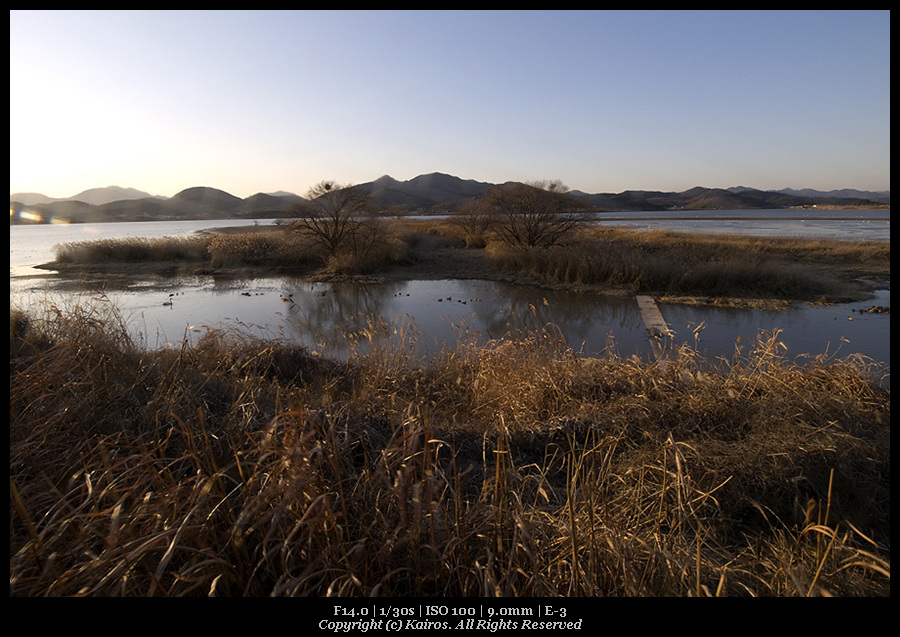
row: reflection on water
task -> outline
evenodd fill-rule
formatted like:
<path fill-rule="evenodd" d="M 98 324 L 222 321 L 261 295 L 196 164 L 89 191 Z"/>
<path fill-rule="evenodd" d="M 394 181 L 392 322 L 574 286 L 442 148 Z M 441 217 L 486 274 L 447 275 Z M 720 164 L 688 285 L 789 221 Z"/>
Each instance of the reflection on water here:
<path fill-rule="evenodd" d="M 361 284 L 344 282 L 313 283 L 291 278 L 267 278 L 250 280 L 184 281 L 165 290 L 154 286 L 102 294 L 53 290 L 39 279 L 23 279 L 14 294 L 23 305 L 35 307 L 47 303 L 71 302 L 73 295 L 85 303 L 102 302 L 115 306 L 134 328 L 135 336 L 148 347 L 161 347 L 197 338 L 211 328 L 222 328 L 265 338 L 285 338 L 325 352 L 343 353 L 348 338 L 355 341 L 379 340 L 403 331 L 415 333 L 422 356 L 428 356 L 463 335 L 481 341 L 503 337 L 511 331 L 521 329 L 551 329 L 559 333 L 572 348 L 595 354 L 605 350 L 614 336 L 619 353 L 625 355 L 649 353 L 644 328 L 633 299 L 625 296 L 602 296 L 542 290 L 487 281 L 454 280 Z"/>
<path fill-rule="evenodd" d="M 159 281 L 147 281 L 116 292 L 109 278 L 86 284 L 51 276 L 25 276 L 36 272 L 29 266 L 53 260 L 53 245 L 62 242 L 126 236 L 183 236 L 221 225 L 270 224 L 272 220 L 84 224 L 69 226 L 10 226 L 10 274 L 11 304 L 26 308 L 52 303 L 68 305 L 75 301 L 115 305 L 143 346 L 160 347 L 199 339 L 209 328 L 220 328 L 264 338 L 286 338 L 335 357 L 345 353 L 348 341 L 388 340 L 394 344 L 407 332 L 416 337 L 417 355 L 427 356 L 461 336 L 479 339 L 499 338 L 518 328 L 547 328 L 559 333 L 571 347 L 593 356 L 613 347 L 620 356 L 651 356 L 646 332 L 634 298 L 551 291 L 484 281 L 414 281 L 380 284 L 312 283 L 290 278 L 265 278 L 241 281 L 205 277 L 174 279 L 162 290 Z M 890 306 L 890 291 L 881 291 L 876 299 L 860 303 L 774 312 L 665 305 L 659 306 L 678 344 L 698 345 L 705 354 L 730 358 L 738 345 L 746 350 L 761 331 L 779 330 L 789 356 L 859 353 L 890 367 L 890 314 L 859 314 L 872 305 Z M 778 211 L 680 211 L 632 213 L 648 219 L 610 224 L 780 236 L 831 236 L 853 239 L 889 239 L 889 211 Z"/>
<path fill-rule="evenodd" d="M 890 290 L 879 290 L 872 300 L 828 306 L 802 306 L 791 311 L 754 311 L 726 308 L 662 305 L 661 310 L 671 328 L 676 332 L 679 342 L 693 344 L 695 329 L 699 334 L 699 349 L 709 355 L 729 357 L 737 346 L 746 354 L 760 333 L 779 332 L 779 339 L 786 347 L 785 356 L 801 360 L 820 355 L 842 357 L 859 353 L 890 368 L 890 314 L 869 313 L 865 311 L 874 306 L 890 307 Z"/>
<path fill-rule="evenodd" d="M 71 302 L 73 296 L 84 302 L 108 303 L 117 308 L 141 344 L 153 348 L 195 342 L 212 327 L 268 339 L 279 338 L 299 342 L 327 356 L 344 357 L 349 343 L 405 343 L 417 357 L 428 357 L 463 336 L 480 341 L 501 338 L 518 329 L 547 330 L 562 337 L 569 346 L 588 355 L 600 355 L 612 347 L 617 355 L 650 357 L 651 351 L 637 303 L 633 297 L 556 291 L 477 280 L 414 281 L 375 284 L 337 283 L 314 283 L 292 278 L 181 280 L 165 290 L 153 285 L 102 294 L 52 289 L 53 277 L 11 279 L 11 296 L 19 305 L 36 306 L 51 302 Z M 768 311 L 659 304 L 661 312 L 675 335 L 675 343 L 697 346 L 706 356 L 730 358 L 738 346 L 745 354 L 760 333 L 778 331 L 790 358 L 835 354 L 841 357 L 858 352 L 889 367 L 890 315 L 859 313 L 875 304 L 890 307 L 890 290 L 883 290 L 871 301 L 825 307 L 804 307 L 791 311 Z"/>

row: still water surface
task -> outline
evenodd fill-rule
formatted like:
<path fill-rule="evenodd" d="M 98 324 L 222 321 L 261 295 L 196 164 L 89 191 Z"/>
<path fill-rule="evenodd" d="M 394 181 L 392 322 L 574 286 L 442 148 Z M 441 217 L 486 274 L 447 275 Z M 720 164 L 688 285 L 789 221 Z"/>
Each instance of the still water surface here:
<path fill-rule="evenodd" d="M 794 209 L 782 210 L 658 211 L 627 213 L 604 213 L 597 216 L 599 225 L 614 225 L 640 230 L 667 230 L 761 236 L 803 237 L 814 238 L 833 238 L 849 240 L 877 240 L 890 241 L 890 210 L 857 209 L 847 210 Z"/>
<path fill-rule="evenodd" d="M 195 277 L 150 281 L 102 291 L 95 286 L 81 287 L 30 267 L 53 259 L 52 246 L 61 242 L 124 236 L 182 236 L 220 225 L 239 225 L 233 222 L 196 221 L 171 223 L 95 224 L 80 226 L 12 226 L 10 234 L 10 278 L 11 304 L 38 309 L 52 303 L 62 306 L 78 303 L 118 309 L 137 340 L 148 347 L 164 347 L 197 340 L 212 327 L 238 334 L 289 339 L 327 355 L 344 356 L 348 340 L 388 339 L 396 345 L 405 334 L 415 341 L 414 355 L 427 356 L 462 336 L 478 339 L 499 338 L 521 327 L 548 329 L 560 335 L 568 345 L 587 354 L 600 354 L 612 347 L 618 355 L 650 357 L 651 350 L 636 301 L 630 297 L 550 291 L 478 280 L 410 281 L 378 284 L 312 283 L 289 277 L 246 279 L 241 280 Z M 885 289 L 870 301 L 826 307 L 804 307 L 785 312 L 659 305 L 665 319 L 675 334 L 675 343 L 695 345 L 707 356 L 730 358 L 737 347 L 746 352 L 759 334 L 778 330 L 788 357 L 861 354 L 881 364 L 889 386 L 890 315 L 859 313 L 873 305 L 890 306 L 890 291 Z M 707 231 L 714 227 L 705 220 Z"/>

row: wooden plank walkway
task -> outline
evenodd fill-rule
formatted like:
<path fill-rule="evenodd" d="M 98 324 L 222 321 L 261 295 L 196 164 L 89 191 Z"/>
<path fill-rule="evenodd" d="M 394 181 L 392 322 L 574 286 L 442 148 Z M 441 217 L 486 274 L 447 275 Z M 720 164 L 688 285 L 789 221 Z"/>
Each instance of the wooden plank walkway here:
<path fill-rule="evenodd" d="M 648 337 L 655 360 L 662 362 L 672 349 L 672 339 L 673 335 L 662 315 L 655 301 L 652 297 L 644 295 L 635 295 L 643 322 L 647 329 Z"/>

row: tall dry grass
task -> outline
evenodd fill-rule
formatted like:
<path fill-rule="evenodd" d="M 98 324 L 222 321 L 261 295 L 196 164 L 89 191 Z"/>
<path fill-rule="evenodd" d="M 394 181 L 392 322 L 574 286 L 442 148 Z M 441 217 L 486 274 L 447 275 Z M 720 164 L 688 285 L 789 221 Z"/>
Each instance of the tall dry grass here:
<path fill-rule="evenodd" d="M 212 237 L 208 236 L 187 237 L 137 238 L 105 239 L 64 243 L 54 248 L 56 263 L 67 265 L 121 263 L 139 263 L 169 261 L 178 261 L 197 262 L 206 261 L 208 257 L 208 248 Z"/>
<path fill-rule="evenodd" d="M 605 289 L 668 296 L 838 302 L 864 298 L 867 291 L 860 279 L 890 278 L 890 244 L 886 242 L 853 242 L 823 239 L 788 239 L 677 233 L 660 231 L 642 232 L 603 227 L 582 227 L 568 236 L 564 244 L 537 248 L 513 248 L 484 232 L 475 240 L 453 220 L 382 219 L 371 225 L 371 232 L 330 255 L 303 233 L 284 228 L 178 238 L 106 240 L 65 244 L 57 248 L 57 266 L 91 266 L 117 263 L 172 264 L 195 269 L 263 268 L 268 272 L 289 272 L 313 275 L 379 275 L 400 268 L 410 279 L 423 274 L 416 269 L 424 257 L 429 277 L 454 277 L 461 271 L 488 279 L 503 279 L 566 287 L 593 286 Z M 434 257 L 435 246 L 441 246 L 441 257 Z"/>
<path fill-rule="evenodd" d="M 407 248 L 405 242 L 394 233 L 386 232 L 379 235 L 379 240 L 369 245 L 351 245 L 335 255 L 326 255 L 321 248 L 307 237 L 288 228 L 279 228 L 274 230 L 246 232 L 232 232 L 184 237 L 140 238 L 127 238 L 65 243 L 55 247 L 55 265 L 60 266 L 91 266 L 121 263 L 166 265 L 172 263 L 194 268 L 248 268 L 265 267 L 275 271 L 312 272 L 323 270 L 335 274 L 360 274 L 405 260 Z"/>
<path fill-rule="evenodd" d="M 466 338 L 429 361 L 418 360 L 411 346 L 369 346 L 339 363 L 287 343 L 250 340 L 212 331 L 194 347 L 152 352 L 131 341 L 115 314 L 79 309 L 36 318 L 10 312 L 10 589 L 11 596 L 439 596 L 802 596 L 815 595 L 882 596 L 890 593 L 890 392 L 868 380 L 859 360 L 819 360 L 800 368 L 781 359 L 777 338 L 762 338 L 755 348 L 726 361 L 706 361 L 684 347 L 663 367 L 633 358 L 580 358 L 549 331 L 517 334 L 479 346 Z"/>
<path fill-rule="evenodd" d="M 860 289 L 853 279 L 862 276 L 890 278 L 890 244 L 885 242 L 852 242 L 823 239 L 788 239 L 676 233 L 661 231 L 637 232 L 614 228 L 594 227 L 582 229 L 564 244 L 547 248 L 513 249 L 496 242 L 488 246 L 498 266 L 519 276 L 540 282 L 570 285 L 591 285 L 658 295 L 670 295 L 840 301 L 858 297 Z"/>

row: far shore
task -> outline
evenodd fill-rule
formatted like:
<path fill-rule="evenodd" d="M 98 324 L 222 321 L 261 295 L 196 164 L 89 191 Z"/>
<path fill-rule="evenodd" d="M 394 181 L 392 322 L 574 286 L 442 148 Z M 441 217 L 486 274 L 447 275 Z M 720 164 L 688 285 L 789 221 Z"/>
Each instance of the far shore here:
<path fill-rule="evenodd" d="M 794 216 L 795 211 L 838 210 L 883 210 L 890 214 L 890 204 L 871 204 L 867 205 L 822 205 L 772 209 L 736 209 L 728 211 L 736 213 L 727 217 L 715 217 L 719 219 L 733 220 L 769 218 L 758 215 L 759 210 L 779 210 L 784 212 L 786 216 L 777 216 L 781 220 L 855 220 L 853 216 L 837 217 Z M 681 213 L 681 216 L 666 217 L 673 220 L 695 219 L 699 215 L 718 212 L 718 210 L 698 209 L 673 209 L 665 210 L 630 211 L 626 210 L 599 210 L 595 212 L 602 221 L 638 221 L 659 219 L 655 216 L 644 216 L 648 213 L 656 214 L 662 212 Z M 52 223 L 102 223 L 141 222 L 202 221 L 204 218 L 169 218 L 125 217 L 102 220 L 64 220 L 57 218 Z M 51 223 L 50 219 L 23 219 L 17 215 L 10 215 L 10 225 L 38 225 Z M 446 217 L 445 213 L 411 213 L 407 215 L 398 215 L 397 219 L 420 217 L 428 217 L 441 218 Z M 269 218 L 290 221 L 291 216 L 282 212 Z M 213 231 L 229 231 L 228 227 L 224 228 L 212 227 Z M 210 219 L 210 223 L 227 222 L 227 220 Z M 247 228 L 246 226 L 238 226 L 234 229 Z"/>

